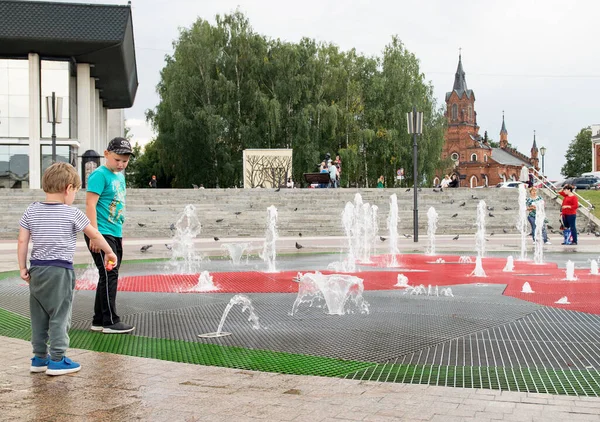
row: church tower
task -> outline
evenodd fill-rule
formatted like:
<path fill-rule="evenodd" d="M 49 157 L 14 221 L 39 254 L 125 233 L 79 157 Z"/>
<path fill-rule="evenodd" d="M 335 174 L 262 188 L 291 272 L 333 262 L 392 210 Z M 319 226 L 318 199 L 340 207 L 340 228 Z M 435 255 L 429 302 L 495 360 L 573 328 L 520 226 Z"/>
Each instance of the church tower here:
<path fill-rule="evenodd" d="M 533 144 L 531 150 L 531 163 L 534 168 L 539 171 L 539 167 L 538 150 L 536 142 L 536 134 L 534 129 L 534 131 Z"/>
<path fill-rule="evenodd" d="M 502 120 L 502 125 L 500 133 L 500 137 L 499 144 L 500 148 L 505 149 L 508 147 L 508 133 L 505 124 L 504 112 L 503 111 Z"/>
<path fill-rule="evenodd" d="M 452 91 L 446 93 L 445 99 L 447 107 L 446 113 L 447 123 L 447 129 L 445 135 L 445 143 L 442 158 L 455 157 L 454 161 L 464 161 L 470 159 L 463 155 L 467 148 L 473 147 L 474 139 L 479 139 L 476 115 L 474 106 L 475 98 L 474 92 L 467 87 L 465 72 L 463 69 L 462 58 L 459 53 L 459 59 Z"/>

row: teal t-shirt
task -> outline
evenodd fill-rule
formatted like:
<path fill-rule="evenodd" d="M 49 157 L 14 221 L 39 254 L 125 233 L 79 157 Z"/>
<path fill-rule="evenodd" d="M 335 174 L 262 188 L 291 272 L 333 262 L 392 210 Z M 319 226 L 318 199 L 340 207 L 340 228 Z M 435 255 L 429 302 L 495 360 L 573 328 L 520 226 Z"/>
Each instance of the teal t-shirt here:
<path fill-rule="evenodd" d="M 98 229 L 101 234 L 117 237 L 122 237 L 122 226 L 125 219 L 126 189 L 125 178 L 123 172 L 114 173 L 103 165 L 98 168 L 90 174 L 87 184 L 87 191 L 95 193 L 99 195 L 99 199 L 96 208 Z"/>

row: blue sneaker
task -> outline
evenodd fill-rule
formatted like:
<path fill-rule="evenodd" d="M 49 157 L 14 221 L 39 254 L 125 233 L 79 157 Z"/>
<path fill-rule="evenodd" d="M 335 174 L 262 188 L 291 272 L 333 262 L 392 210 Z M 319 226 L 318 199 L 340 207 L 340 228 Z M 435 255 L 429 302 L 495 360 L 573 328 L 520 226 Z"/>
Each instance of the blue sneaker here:
<path fill-rule="evenodd" d="M 49 361 L 50 356 L 49 355 L 44 359 L 42 359 L 36 356 L 34 356 L 31 360 L 30 372 L 35 373 L 46 372 Z"/>
<path fill-rule="evenodd" d="M 63 357 L 61 361 L 56 362 L 51 360 L 48 362 L 48 366 L 46 372 L 47 375 L 52 375 L 54 376 L 67 374 L 77 372 L 81 369 L 81 365 L 73 361 L 66 357 Z"/>

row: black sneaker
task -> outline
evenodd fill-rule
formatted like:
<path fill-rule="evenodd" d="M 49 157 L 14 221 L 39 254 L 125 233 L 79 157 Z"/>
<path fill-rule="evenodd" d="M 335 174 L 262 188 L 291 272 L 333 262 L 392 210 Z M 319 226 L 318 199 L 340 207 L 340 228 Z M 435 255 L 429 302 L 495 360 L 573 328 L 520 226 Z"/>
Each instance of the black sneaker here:
<path fill-rule="evenodd" d="M 129 325 L 122 322 L 118 322 L 118 323 L 108 326 L 104 326 L 102 330 L 103 333 L 108 334 L 113 334 L 128 333 L 134 330 L 136 328 L 133 326 Z"/>

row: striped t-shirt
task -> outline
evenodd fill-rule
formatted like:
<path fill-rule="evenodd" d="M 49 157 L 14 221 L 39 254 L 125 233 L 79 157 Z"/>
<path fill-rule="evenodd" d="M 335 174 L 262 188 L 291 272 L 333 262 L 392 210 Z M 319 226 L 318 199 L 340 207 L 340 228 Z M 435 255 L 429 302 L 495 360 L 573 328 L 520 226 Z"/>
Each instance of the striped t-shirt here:
<path fill-rule="evenodd" d="M 20 226 L 29 231 L 32 243 L 32 248 L 30 260 L 31 266 L 54 266 L 73 269 L 73 261 L 76 245 L 77 233 L 85 229 L 90 222 L 86 215 L 78 209 L 65 204 L 36 202 L 27 208 L 20 221 Z"/>

